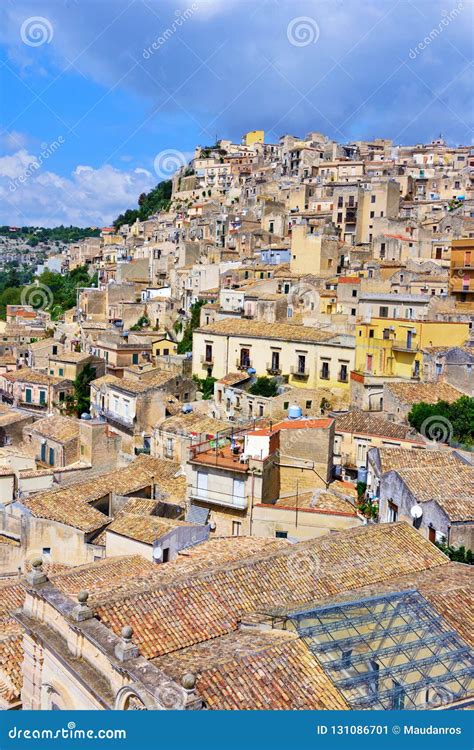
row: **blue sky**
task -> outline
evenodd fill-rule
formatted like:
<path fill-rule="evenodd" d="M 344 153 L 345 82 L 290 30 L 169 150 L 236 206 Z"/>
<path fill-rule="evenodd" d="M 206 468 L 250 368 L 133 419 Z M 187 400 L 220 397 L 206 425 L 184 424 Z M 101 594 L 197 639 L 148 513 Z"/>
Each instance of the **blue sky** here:
<path fill-rule="evenodd" d="M 238 140 L 247 129 L 263 128 L 272 142 L 285 133 L 300 135 L 314 129 L 342 141 L 380 136 L 405 144 L 429 141 L 441 132 L 450 144 L 472 144 L 472 37 L 473 3 L 466 0 L 331 0 L 326 2 L 294 0 L 158 0 L 3 0 L 0 12 L 0 224 L 107 224 L 123 209 L 134 206 L 139 192 L 150 189 L 163 174 L 161 155 L 171 149 L 178 152 L 171 164 L 189 159 L 196 144 L 212 144 L 217 137 Z"/>

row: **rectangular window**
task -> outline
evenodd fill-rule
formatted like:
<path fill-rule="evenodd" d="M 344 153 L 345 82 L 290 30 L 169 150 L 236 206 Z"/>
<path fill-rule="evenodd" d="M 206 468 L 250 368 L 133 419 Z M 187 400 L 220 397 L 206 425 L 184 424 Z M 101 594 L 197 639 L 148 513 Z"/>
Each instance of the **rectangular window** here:
<path fill-rule="evenodd" d="M 58 375 L 60 376 L 64 376 L 64 368 L 58 368 Z"/>
<path fill-rule="evenodd" d="M 330 376 L 329 366 L 329 362 L 325 361 L 323 363 L 322 361 L 321 372 L 321 379 L 328 380 Z"/>
<path fill-rule="evenodd" d="M 387 306 L 381 306 L 379 309 L 379 316 L 382 317 L 387 318 L 388 316 L 389 311 Z"/>
<path fill-rule="evenodd" d="M 306 370 L 306 359 L 305 355 L 298 355 L 298 373 L 300 374 L 304 374 Z"/>
<path fill-rule="evenodd" d="M 232 536 L 239 536 L 241 535 L 241 531 L 242 523 L 239 521 L 232 521 Z"/>
<path fill-rule="evenodd" d="M 288 535 L 288 532 L 286 531 L 277 531 L 276 530 L 275 535 L 276 538 L 287 539 Z"/>
<path fill-rule="evenodd" d="M 54 456 L 54 448 L 50 448 L 49 451 L 49 464 L 52 466 L 54 466 L 55 461 Z"/>
<path fill-rule="evenodd" d="M 271 366 L 273 371 L 279 370 L 279 352 L 274 351 L 273 353 L 272 351 L 272 361 Z"/>
<path fill-rule="evenodd" d="M 132 363 L 134 364 L 138 364 L 139 361 L 139 357 L 138 353 L 133 353 L 132 356 Z"/>
<path fill-rule="evenodd" d="M 45 463 L 46 461 L 46 452 L 47 448 L 46 443 L 42 443 L 41 448 L 41 461 Z"/>
<path fill-rule="evenodd" d="M 245 369 L 250 367 L 250 350 L 247 348 L 242 348 L 240 352 L 240 366 Z"/>
<path fill-rule="evenodd" d="M 205 361 L 208 363 L 212 363 L 212 345 L 210 344 L 206 344 L 205 351 Z"/>
<path fill-rule="evenodd" d="M 347 366 L 346 364 L 342 364 L 340 370 L 339 378 L 340 382 L 344 382 L 344 383 L 348 381 L 348 371 Z"/>
<path fill-rule="evenodd" d="M 25 392 L 25 399 L 26 403 L 31 403 L 32 401 L 32 392 L 30 388 L 27 388 Z"/>
<path fill-rule="evenodd" d="M 396 522 L 398 518 L 398 506 L 394 503 L 390 501 L 388 503 L 388 521 L 391 522 Z"/>
<path fill-rule="evenodd" d="M 40 391 L 39 394 L 39 401 L 41 405 L 45 405 L 46 403 L 46 391 Z"/>

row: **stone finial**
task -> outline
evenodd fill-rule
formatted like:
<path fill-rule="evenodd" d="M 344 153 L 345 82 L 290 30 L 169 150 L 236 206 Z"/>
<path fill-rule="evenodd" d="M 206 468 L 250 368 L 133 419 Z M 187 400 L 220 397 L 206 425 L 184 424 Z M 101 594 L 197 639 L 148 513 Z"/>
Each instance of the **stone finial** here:
<path fill-rule="evenodd" d="M 89 591 L 82 590 L 78 593 L 77 598 L 78 603 L 72 611 L 72 617 L 76 622 L 80 622 L 92 618 L 94 614 L 92 610 L 87 603 L 89 596 Z"/>
<path fill-rule="evenodd" d="M 31 569 L 26 576 L 27 580 L 31 585 L 36 586 L 45 583 L 48 579 L 45 573 L 42 568 L 43 562 L 42 558 L 38 556 L 31 560 Z"/>
<path fill-rule="evenodd" d="M 186 690 L 192 690 L 195 688 L 196 682 L 196 677 L 194 674 L 190 673 L 185 673 L 187 674 L 184 674 L 181 681 L 182 687 Z"/>
<path fill-rule="evenodd" d="M 131 626 L 125 625 L 121 631 L 121 640 L 115 647 L 115 656 L 121 661 L 126 661 L 135 658 L 139 655 L 139 648 L 132 643 L 133 630 Z"/>

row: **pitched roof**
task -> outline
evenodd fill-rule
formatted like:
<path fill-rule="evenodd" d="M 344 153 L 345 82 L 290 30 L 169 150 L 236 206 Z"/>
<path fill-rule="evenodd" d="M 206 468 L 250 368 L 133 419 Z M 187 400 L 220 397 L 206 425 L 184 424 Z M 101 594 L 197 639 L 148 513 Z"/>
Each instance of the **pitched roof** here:
<path fill-rule="evenodd" d="M 3 377 L 7 380 L 13 382 L 20 382 L 51 386 L 66 382 L 72 382 L 62 377 L 56 377 L 44 374 L 44 373 L 25 368 L 16 371 L 3 374 Z"/>
<path fill-rule="evenodd" d="M 474 521 L 474 468 L 459 462 L 455 466 L 433 466 L 421 467 L 406 469 L 399 469 L 397 472 L 418 502 L 435 501 L 442 507 L 451 521 Z"/>
<path fill-rule="evenodd" d="M 323 331 L 319 328 L 310 327 L 285 323 L 269 323 L 238 318 L 224 319 L 196 329 L 197 333 L 233 336 L 244 336 L 248 338 L 256 338 L 273 339 L 289 341 L 302 341 L 310 343 L 324 342 L 337 337 L 333 332 Z"/>
<path fill-rule="evenodd" d="M 256 634 L 239 631 L 153 661 L 155 665 L 177 679 L 189 671 L 197 675 L 197 690 L 204 700 L 206 707 L 212 710 L 337 709 L 347 709 L 347 704 L 303 641 L 291 634 L 283 631 L 269 631 Z"/>
<path fill-rule="evenodd" d="M 153 481 L 164 488 L 165 496 L 176 485 L 177 491 L 182 494 L 183 478 L 174 478 L 180 467 L 176 462 L 152 458 L 146 455 L 141 455 L 127 467 L 61 488 L 38 493 L 22 500 L 22 504 L 35 516 L 69 525 L 87 533 L 100 529 L 112 519 L 94 508 L 91 504 L 112 492 L 119 494 L 130 494 L 149 485 Z"/>
<path fill-rule="evenodd" d="M 67 442 L 79 436 L 79 420 L 73 418 L 57 415 L 53 415 L 37 421 L 29 427 L 29 431 L 35 432 L 42 436 L 61 442 Z"/>
<path fill-rule="evenodd" d="M 156 516 L 146 515 L 140 515 L 131 513 L 121 512 L 119 516 L 107 527 L 107 533 L 112 532 L 146 544 L 151 544 L 169 532 L 180 526 L 192 526 L 192 524 L 182 521 L 169 519 Z"/>
<path fill-rule="evenodd" d="M 407 469 L 430 466 L 437 467 L 446 467 L 455 466 L 460 463 L 450 451 L 443 451 L 411 449 L 406 449 L 393 446 L 382 447 L 378 448 L 381 465 L 381 474 L 392 470 Z"/>
<path fill-rule="evenodd" d="M 144 583 L 131 583 L 127 590 L 117 595 L 106 595 L 95 605 L 102 622 L 117 634 L 126 623 L 134 628 L 134 641 L 146 658 L 153 658 L 233 631 L 244 614 L 258 610 L 294 607 L 303 602 L 317 601 L 345 590 L 349 590 L 411 572 L 449 563 L 448 558 L 413 528 L 404 523 L 366 526 L 303 542 L 270 552 L 265 552 L 228 564 L 213 566 L 193 573 L 191 568 L 175 561 L 162 566 Z"/>
<path fill-rule="evenodd" d="M 408 383 L 398 382 L 383 385 L 399 400 L 407 404 L 421 403 L 435 404 L 441 400 L 453 403 L 465 394 L 449 384 L 444 382 L 430 383 Z"/>
<path fill-rule="evenodd" d="M 396 423 L 370 412 L 356 411 L 351 411 L 336 418 L 335 432 L 347 432 L 353 434 L 364 434 L 391 438 L 401 440 L 408 440 L 423 443 L 422 437 L 415 432 L 412 428 L 406 425 Z"/>

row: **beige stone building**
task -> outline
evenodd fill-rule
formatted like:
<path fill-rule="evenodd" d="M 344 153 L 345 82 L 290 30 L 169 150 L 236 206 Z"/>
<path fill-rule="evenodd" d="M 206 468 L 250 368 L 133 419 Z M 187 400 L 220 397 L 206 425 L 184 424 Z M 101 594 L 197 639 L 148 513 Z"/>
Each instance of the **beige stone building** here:
<path fill-rule="evenodd" d="M 332 387 L 342 391 L 349 389 L 349 374 L 354 364 L 354 339 L 350 336 L 336 334 L 316 328 L 287 324 L 272 324 L 236 319 L 222 321 L 195 330 L 193 337 L 193 373 L 201 377 L 212 376 L 219 379 L 232 372 L 254 370 L 256 375 L 281 375 L 288 384 L 309 388 Z"/>

